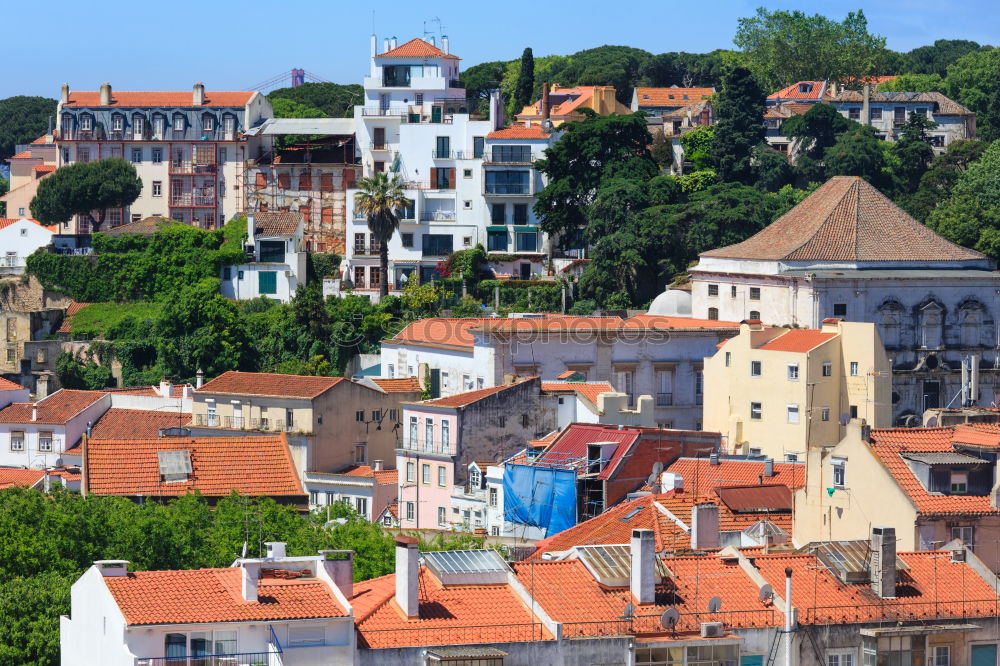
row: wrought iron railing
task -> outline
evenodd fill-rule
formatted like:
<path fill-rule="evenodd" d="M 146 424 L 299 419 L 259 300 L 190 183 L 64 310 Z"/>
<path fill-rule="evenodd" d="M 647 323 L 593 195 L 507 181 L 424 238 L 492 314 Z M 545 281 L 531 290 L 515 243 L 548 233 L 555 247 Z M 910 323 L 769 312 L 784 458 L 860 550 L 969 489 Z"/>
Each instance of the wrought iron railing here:
<path fill-rule="evenodd" d="M 673 406 L 673 393 L 656 393 L 656 406 Z"/>
<path fill-rule="evenodd" d="M 529 623 L 527 624 L 497 624 L 466 627 L 458 626 L 447 626 L 450 635 L 454 637 L 453 643 L 466 645 L 540 641 L 554 639 L 542 623 Z M 395 629 L 364 630 L 359 632 L 359 647 L 377 648 L 394 647 L 413 647 L 440 644 L 440 632 L 444 627 L 438 624 L 435 626 Z"/>
<path fill-rule="evenodd" d="M 239 653 L 197 656 L 167 657 L 141 657 L 135 659 L 135 666 L 282 666 L 281 652 L 275 651 Z"/>
<path fill-rule="evenodd" d="M 430 440 L 423 438 L 417 438 L 411 439 L 407 437 L 397 440 L 397 446 L 402 449 L 416 451 L 434 453 L 442 453 L 446 454 L 453 453 L 453 447 L 450 439 L 446 440 L 438 438 L 434 438 Z"/>

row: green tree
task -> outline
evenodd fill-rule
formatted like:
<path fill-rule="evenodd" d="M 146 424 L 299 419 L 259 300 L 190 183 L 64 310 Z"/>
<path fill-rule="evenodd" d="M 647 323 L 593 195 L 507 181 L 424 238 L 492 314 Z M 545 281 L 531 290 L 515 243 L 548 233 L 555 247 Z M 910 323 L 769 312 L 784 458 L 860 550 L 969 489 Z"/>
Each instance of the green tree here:
<path fill-rule="evenodd" d="M 745 54 L 748 65 L 760 83 L 770 90 L 777 90 L 801 80 L 822 80 L 859 81 L 864 77 L 883 74 L 886 38 L 869 33 L 866 18 L 862 10 L 848 13 L 845 19 L 839 22 L 818 14 L 809 16 L 800 11 L 771 10 L 759 8 L 755 16 L 740 19 L 734 42 Z"/>
<path fill-rule="evenodd" d="M 381 270 L 380 293 L 383 298 L 388 295 L 389 278 L 388 269 L 388 245 L 392 237 L 398 229 L 399 223 L 398 211 L 405 208 L 410 202 L 405 196 L 403 184 L 396 174 L 391 177 L 384 173 L 380 172 L 361 180 L 357 184 L 358 191 L 355 195 L 355 206 L 357 211 L 366 217 L 369 229 L 379 247 L 380 264 Z"/>
<path fill-rule="evenodd" d="M 716 123 L 712 145 L 712 154 L 717 172 L 721 180 L 749 184 L 753 181 L 751 155 L 754 148 L 765 139 L 765 130 L 762 120 L 765 107 L 765 96 L 749 70 L 738 66 L 728 74 L 715 104 Z"/>
<path fill-rule="evenodd" d="M 692 162 L 695 170 L 711 169 L 714 163 L 713 156 L 713 148 L 716 132 L 716 125 L 706 125 L 681 134 L 680 142 L 686 162 Z"/>
<path fill-rule="evenodd" d="M 725 69 L 724 51 L 717 50 L 709 53 L 699 54 L 680 52 L 671 52 L 655 55 L 644 62 L 639 73 L 642 84 L 654 87 L 721 87 Z"/>
<path fill-rule="evenodd" d="M 0 160 L 5 160 L 15 154 L 16 145 L 29 143 L 47 132 L 49 120 L 56 113 L 57 100 L 34 96 L 14 96 L 0 100 Z"/>
<path fill-rule="evenodd" d="M 287 98 L 277 97 L 270 101 L 275 118 L 321 118 L 330 116 L 321 109 Z M 282 135 L 277 138 L 275 143 L 279 148 L 306 141 L 318 142 L 329 138 L 323 135 Z"/>
<path fill-rule="evenodd" d="M 500 89 L 508 63 L 504 61 L 490 61 L 467 68 L 461 72 L 460 79 L 466 91 L 466 97 L 474 107 L 481 113 L 485 113 L 488 109 L 488 101 L 492 92 Z"/>
<path fill-rule="evenodd" d="M 531 100 L 534 88 L 534 60 L 531 47 L 526 47 L 523 52 L 521 58 L 514 90 L 508 105 L 508 118 L 514 118 Z"/>
<path fill-rule="evenodd" d="M 0 632 L 5 638 L 0 644 L 0 663 L 30 666 L 57 666 L 60 661 L 60 646 L 59 617 L 70 612 L 70 587 L 76 577 L 56 572 L 47 572 L 32 577 L 5 579 L 0 583 Z"/>
<path fill-rule="evenodd" d="M 39 182 L 37 193 L 30 203 L 32 217 L 45 224 L 55 224 L 69 221 L 73 215 L 88 215 L 96 211 L 97 215 L 93 228 L 97 232 L 103 224 L 108 209 L 128 207 L 137 199 L 142 189 L 142 183 L 133 165 L 120 158 L 112 158 L 89 162 L 79 162 L 59 168 L 49 176 Z"/>
<path fill-rule="evenodd" d="M 769 192 L 774 192 L 791 183 L 794 173 L 786 155 L 762 143 L 753 150 L 753 169 L 755 185 L 760 189 Z"/>
<path fill-rule="evenodd" d="M 938 124 L 930 120 L 924 115 L 912 113 L 901 129 L 901 135 L 897 142 L 891 146 L 895 156 L 899 161 L 899 166 L 896 174 L 904 191 L 908 194 L 915 192 L 919 185 L 920 180 L 934 156 L 927 132 Z"/>
<path fill-rule="evenodd" d="M 915 194 L 904 201 L 904 208 L 919 221 L 926 221 L 929 214 L 938 204 L 949 196 L 954 185 L 970 164 L 979 159 L 987 148 L 987 144 L 974 140 L 957 140 L 950 143 L 945 153 L 936 156 L 920 180 L 919 186 Z"/>
<path fill-rule="evenodd" d="M 799 141 L 800 149 L 806 155 L 813 159 L 820 160 L 828 148 L 832 146 L 840 135 L 858 124 L 842 116 L 831 104 L 814 104 L 806 113 L 792 116 L 782 123 L 781 130 L 784 135 Z"/>
<path fill-rule="evenodd" d="M 928 45 L 916 48 L 906 54 L 913 68 L 908 71 L 914 74 L 936 75 L 942 77 L 946 75 L 949 66 L 968 53 L 987 50 L 990 48 L 969 40 L 956 40 L 940 39 L 935 41 L 933 45 Z M 900 91 L 916 91 L 912 89 L 896 89 Z"/>
<path fill-rule="evenodd" d="M 536 80 L 543 81 L 557 82 L 562 86 L 591 85 L 603 85 L 615 87 L 617 100 L 625 105 L 630 102 L 633 89 L 639 80 L 641 67 L 651 58 L 651 54 L 641 49 L 626 46 L 604 45 L 599 47 L 577 52 L 568 57 L 554 61 L 543 71 L 536 66 Z"/>
<path fill-rule="evenodd" d="M 981 139 L 988 142 L 1000 139 L 1000 62 L 996 62 L 992 74 L 992 84 L 989 88 L 989 92 L 985 106 L 984 113 L 977 117 L 977 122 L 981 122 Z"/>
<path fill-rule="evenodd" d="M 858 176 L 878 186 L 882 183 L 882 169 L 884 164 L 883 145 L 871 127 L 859 126 L 840 135 L 834 145 L 826 150 L 824 156 L 827 176 Z"/>
<path fill-rule="evenodd" d="M 62 386 L 68 389 L 76 389 L 97 390 L 109 387 L 115 384 L 110 368 L 105 364 L 98 364 L 93 358 L 78 359 L 72 352 L 62 351 L 56 358 L 55 364 L 57 375 Z"/>
<path fill-rule="evenodd" d="M 273 103 L 278 99 L 287 99 L 309 107 L 321 110 L 323 116 L 336 117 L 353 117 L 353 105 L 364 104 L 364 95 L 363 86 L 356 84 L 350 84 L 344 85 L 332 83 L 305 83 L 299 86 L 275 89 L 267 95 L 269 101 Z"/>
<path fill-rule="evenodd" d="M 9 190 L 9 181 L 1 176 L 0 178 L 0 196 L 5 195 Z M 0 218 L 6 217 L 6 202 L 0 201 Z"/>
<path fill-rule="evenodd" d="M 930 212 L 927 221 L 928 226 L 955 243 L 981 251 L 995 259 L 1000 258 L 1000 190 L 1000 142 L 993 142 L 979 160 L 971 164 L 958 176 L 949 196 Z"/>
<path fill-rule="evenodd" d="M 946 93 L 952 99 L 967 107 L 978 115 L 977 130 L 980 136 L 992 136 L 993 129 L 986 121 L 990 114 L 988 110 L 997 85 L 997 70 L 1000 65 L 1000 48 L 983 51 L 974 51 L 966 54 L 949 66 L 945 82 Z"/>
<path fill-rule="evenodd" d="M 941 74 L 933 73 L 931 74 L 901 74 L 892 79 L 878 84 L 878 92 L 938 92 L 945 93 L 945 82 Z"/>

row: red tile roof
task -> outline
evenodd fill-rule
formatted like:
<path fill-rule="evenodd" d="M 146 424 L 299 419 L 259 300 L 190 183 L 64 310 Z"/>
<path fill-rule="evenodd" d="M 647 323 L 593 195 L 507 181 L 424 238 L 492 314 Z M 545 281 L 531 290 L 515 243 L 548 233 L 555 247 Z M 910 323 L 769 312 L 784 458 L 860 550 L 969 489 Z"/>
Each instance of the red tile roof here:
<path fill-rule="evenodd" d="M 37 173 L 51 173 L 57 169 L 57 165 L 48 165 L 43 164 L 39 165 L 35 165 L 32 170 Z"/>
<path fill-rule="evenodd" d="M 985 255 L 951 243 L 911 217 L 866 181 L 855 176 L 836 176 L 829 180 L 789 211 L 749 239 L 737 244 L 704 252 L 700 256 L 778 261 L 782 260 L 803 261 L 982 261 Z"/>
<path fill-rule="evenodd" d="M 263 211 L 254 213 L 254 232 L 256 237 L 268 237 L 291 236 L 295 235 L 303 221 L 300 213 L 285 211 Z"/>
<path fill-rule="evenodd" d="M 0 391 L 19 390 L 23 390 L 26 388 L 19 384 L 1 377 L 0 378 Z"/>
<path fill-rule="evenodd" d="M 837 337 L 837 334 L 816 329 L 790 329 L 762 345 L 757 349 L 769 351 L 805 353 Z"/>
<path fill-rule="evenodd" d="M 372 466 L 364 465 L 354 465 L 338 473 L 343 475 L 374 478 L 378 485 L 395 485 L 398 481 L 398 470 L 373 470 Z"/>
<path fill-rule="evenodd" d="M 646 328 L 654 330 L 673 329 L 699 329 L 736 328 L 740 327 L 740 322 L 714 320 L 675 316 L 642 314 L 633 316 L 625 320 L 623 328 Z"/>
<path fill-rule="evenodd" d="M 75 302 L 71 302 L 67 308 L 66 313 L 57 333 L 72 333 L 72 324 L 74 316 L 81 310 L 92 303 Z"/>
<path fill-rule="evenodd" d="M 440 345 L 473 349 L 473 337 L 470 329 L 474 328 L 489 320 L 481 318 L 426 318 L 412 322 L 392 338 L 386 341 L 390 343 L 415 343 L 429 345 Z"/>
<path fill-rule="evenodd" d="M 263 578 L 258 581 L 258 600 L 250 602 L 243 600 L 241 588 L 243 571 L 239 567 L 210 569 L 132 572 L 124 576 L 106 577 L 102 579 L 117 603 L 129 625 L 178 624 L 228 622 L 240 622 L 345 617 L 347 613 L 336 600 L 326 583 L 315 579 L 273 579 Z"/>
<path fill-rule="evenodd" d="M 683 478 L 684 492 L 696 495 L 704 495 L 721 486 L 756 485 L 764 473 L 764 461 L 720 458 L 719 463 L 713 466 L 708 458 L 680 458 L 665 468 L 666 471 L 678 474 Z M 805 486 L 806 467 L 804 463 L 783 463 L 775 462 L 774 467 L 775 476 L 762 478 L 765 484 L 782 484 L 794 490 Z"/>
<path fill-rule="evenodd" d="M 934 107 L 934 113 L 944 115 L 972 115 L 973 111 L 938 92 L 881 92 L 875 91 L 870 93 L 870 101 L 884 103 L 920 103 Z M 832 103 L 842 103 L 846 102 L 863 103 L 863 92 L 851 90 L 845 90 L 832 99 Z"/>
<path fill-rule="evenodd" d="M 89 492 L 99 495 L 152 496 L 177 496 L 196 490 L 207 496 L 226 496 L 234 489 L 245 495 L 297 498 L 304 494 L 283 433 L 278 436 L 216 437 L 164 437 L 153 439 L 95 440 L 88 443 L 87 452 L 88 465 L 86 483 Z M 192 471 L 189 480 L 165 482 L 160 477 L 158 451 L 179 451 L 190 452 Z"/>
<path fill-rule="evenodd" d="M 561 381 L 557 382 L 542 382 L 542 391 L 565 392 L 576 392 L 585 398 L 596 406 L 598 401 L 598 395 L 607 392 L 614 392 L 615 389 L 607 382 L 570 382 Z"/>
<path fill-rule="evenodd" d="M 497 386 L 474 390 L 443 397 L 423 401 L 415 404 L 420 405 L 426 405 L 455 408 L 462 408 L 506 390 L 513 388 L 533 379 L 538 379 L 535 377 L 530 377 L 526 378 L 521 378 L 512 384 L 505 384 Z"/>
<path fill-rule="evenodd" d="M 31 151 L 29 150 L 27 151 L 23 151 L 12 156 L 7 159 L 28 159 L 34 157 Z M 42 158 L 37 158 L 40 159 Z"/>
<path fill-rule="evenodd" d="M 40 469 L 25 469 L 0 467 L 0 489 L 9 488 L 15 486 L 33 487 L 44 478 L 45 471 Z"/>
<path fill-rule="evenodd" d="M 500 642 L 515 642 L 552 639 L 551 634 L 539 625 L 518 595 L 506 584 L 445 586 L 424 566 L 419 571 L 419 619 L 407 619 L 394 601 L 395 574 L 353 584 L 354 594 L 350 601 L 354 610 L 359 637 L 359 647 L 376 648 L 429 645 L 452 645 Z"/>
<path fill-rule="evenodd" d="M 778 484 L 756 485 L 734 486 L 716 488 L 715 493 L 724 504 L 728 508 L 735 513 L 757 513 L 761 511 L 792 511 L 793 507 L 791 490 L 787 486 Z"/>
<path fill-rule="evenodd" d="M 191 422 L 191 414 L 173 411 L 141 410 L 137 409 L 111 408 L 101 416 L 93 426 L 91 440 L 102 439 L 127 439 L 131 438 L 142 439 L 159 437 L 161 429 L 183 426 Z"/>
<path fill-rule="evenodd" d="M 47 135 L 42 135 L 31 142 L 31 145 L 35 145 L 46 144 L 48 143 L 47 139 Z"/>
<path fill-rule="evenodd" d="M 378 57 L 443 57 L 447 58 L 458 59 L 456 55 L 448 54 L 420 38 L 415 38 L 407 42 L 378 55 Z"/>
<path fill-rule="evenodd" d="M 420 393 L 422 390 L 418 378 L 413 377 L 407 378 L 397 378 L 393 379 L 385 378 L 372 378 L 373 382 L 386 393 L 401 392 L 411 392 Z"/>
<path fill-rule="evenodd" d="M 494 130 L 487 135 L 485 139 L 548 139 L 551 134 L 543 130 L 540 124 L 535 123 L 529 126 L 519 125 L 514 125 L 498 130 Z"/>
<path fill-rule="evenodd" d="M 37 221 L 31 218 L 0 218 L 0 229 L 3 229 L 23 219 L 35 224 L 53 233 L 57 233 L 59 229 L 59 225 L 44 225 Z"/>
<path fill-rule="evenodd" d="M 639 108 L 646 107 L 674 107 L 687 105 L 691 102 L 711 97 L 715 91 L 712 87 L 692 88 L 666 87 L 668 88 L 636 88 L 636 94 Z"/>
<path fill-rule="evenodd" d="M 105 393 L 101 391 L 94 391 L 61 389 L 37 403 L 26 402 L 22 403 L 14 403 L 0 410 L 0 423 L 8 423 L 19 424 L 31 422 L 50 425 L 62 425 L 104 397 Z M 37 404 L 37 418 L 32 419 L 33 410 Z"/>
<path fill-rule="evenodd" d="M 819 100 L 822 91 L 823 99 L 831 99 L 829 87 L 825 81 L 801 81 L 793 84 L 768 96 L 769 100 Z M 800 92 L 799 87 L 802 84 L 812 84 L 812 89 L 808 92 Z"/>
<path fill-rule="evenodd" d="M 126 107 L 194 107 L 192 91 L 121 91 L 113 90 L 109 106 Z M 205 103 L 198 108 L 221 107 L 245 107 L 255 93 L 242 91 L 205 91 Z M 71 91 L 69 101 L 64 107 L 100 107 L 100 91 Z"/>
<path fill-rule="evenodd" d="M 219 393 L 237 395 L 252 395 L 273 397 L 316 398 L 332 388 L 344 379 L 339 377 L 309 376 L 231 371 L 227 371 L 196 390 L 197 392 L 208 394 Z"/>
<path fill-rule="evenodd" d="M 601 442 L 611 442 L 617 445 L 598 477 L 606 480 L 612 475 L 621 459 L 640 436 L 643 431 L 633 428 L 620 428 L 616 425 L 606 425 L 574 423 L 566 427 L 555 440 L 536 461 L 535 465 L 546 466 L 570 466 L 575 468 L 586 464 L 589 445 Z"/>

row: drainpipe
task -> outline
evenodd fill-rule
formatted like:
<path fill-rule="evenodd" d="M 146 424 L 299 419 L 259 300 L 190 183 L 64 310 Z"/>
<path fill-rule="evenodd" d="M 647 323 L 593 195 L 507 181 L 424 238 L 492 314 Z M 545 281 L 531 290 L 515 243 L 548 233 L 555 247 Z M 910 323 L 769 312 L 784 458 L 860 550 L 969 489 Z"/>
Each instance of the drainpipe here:
<path fill-rule="evenodd" d="M 792 592 L 792 569 L 786 566 L 785 573 L 786 578 L 785 593 L 785 666 L 792 666 L 792 639 L 793 617 Z"/>

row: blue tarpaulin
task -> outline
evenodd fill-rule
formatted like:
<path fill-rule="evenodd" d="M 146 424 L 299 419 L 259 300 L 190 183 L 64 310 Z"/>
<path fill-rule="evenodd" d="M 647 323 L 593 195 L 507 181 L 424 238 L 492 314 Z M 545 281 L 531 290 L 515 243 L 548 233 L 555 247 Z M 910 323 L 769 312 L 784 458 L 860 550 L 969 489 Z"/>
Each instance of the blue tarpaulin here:
<path fill-rule="evenodd" d="M 576 474 L 574 470 L 539 466 L 507 463 L 504 467 L 504 503 L 505 521 L 539 527 L 545 530 L 546 537 L 558 533 L 576 524 Z"/>

